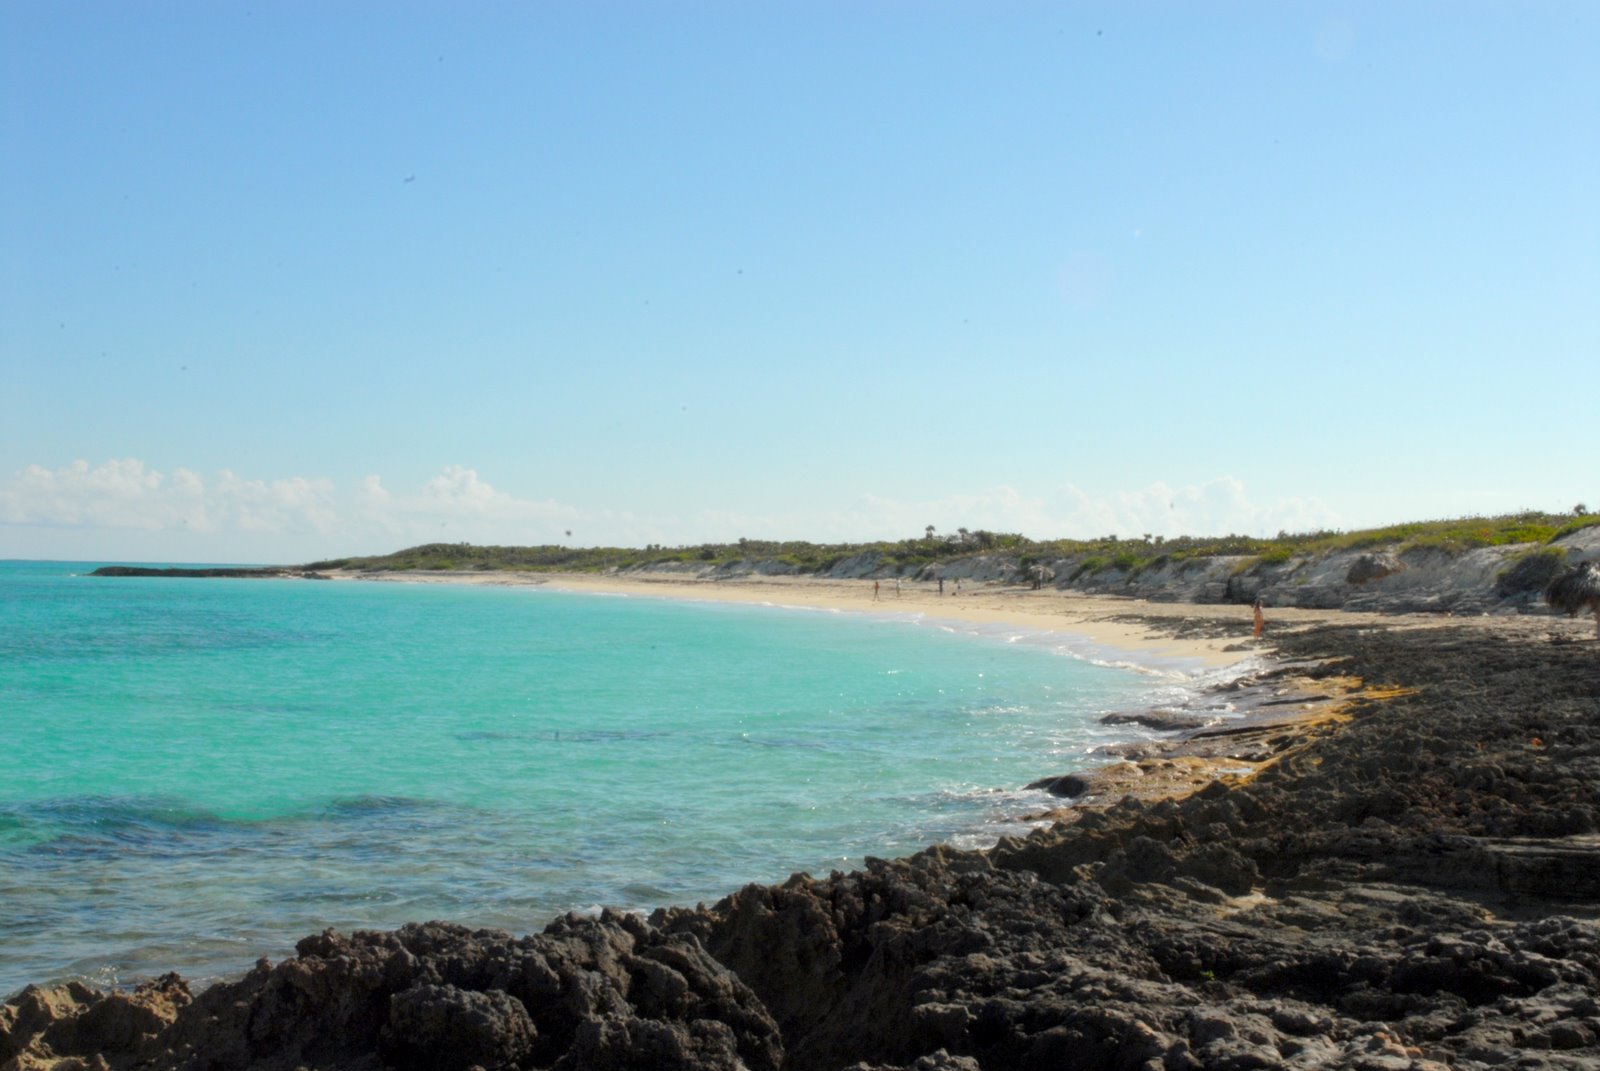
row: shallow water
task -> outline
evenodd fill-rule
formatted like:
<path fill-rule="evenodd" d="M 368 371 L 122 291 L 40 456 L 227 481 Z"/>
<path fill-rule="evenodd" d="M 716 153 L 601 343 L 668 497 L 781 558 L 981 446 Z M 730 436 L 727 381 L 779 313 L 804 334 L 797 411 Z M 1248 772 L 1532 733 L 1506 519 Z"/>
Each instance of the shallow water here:
<path fill-rule="evenodd" d="M 1041 799 L 1018 786 L 1081 762 L 1087 748 L 1128 734 L 1094 724 L 1096 714 L 1146 701 L 1180 683 L 1066 657 L 1057 640 L 1000 629 L 973 635 L 913 617 L 571 594 L 542 588 L 83 577 L 94 565 L 0 562 L 0 958 L 0 990 L 73 975 L 108 984 L 174 968 L 202 981 L 229 974 L 326 926 L 374 928 L 437 917 L 528 932 L 562 911 L 712 900 L 749 881 L 779 881 L 795 870 L 827 871 L 937 843 L 984 844 Z"/>

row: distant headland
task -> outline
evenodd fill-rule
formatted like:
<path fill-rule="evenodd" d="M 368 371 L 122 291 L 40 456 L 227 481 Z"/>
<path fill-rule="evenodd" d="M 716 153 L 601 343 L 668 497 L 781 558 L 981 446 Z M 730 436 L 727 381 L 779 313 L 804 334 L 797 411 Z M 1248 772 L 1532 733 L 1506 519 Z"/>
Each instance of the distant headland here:
<path fill-rule="evenodd" d="M 108 577 L 222 578 L 281 578 L 330 579 L 325 575 L 302 569 L 287 567 L 208 567 L 200 568 L 166 567 L 106 566 L 94 570 L 90 575 Z"/>
<path fill-rule="evenodd" d="M 464 543 L 430 543 L 379 556 L 328 559 L 295 566 L 255 568 L 148 568 L 115 566 L 94 570 L 97 576 L 216 577 L 329 579 L 330 575 L 537 573 L 602 574 L 670 574 L 684 579 L 727 580 L 745 577 L 793 577 L 1024 586 L 1164 602 L 1240 605 L 1260 599 L 1270 606 L 1403 613 L 1516 613 L 1542 610 L 1540 594 L 1565 568 L 1600 559 L 1600 516 L 1580 507 L 1567 515 L 1537 512 L 1409 523 L 1351 532 L 1279 533 L 1276 537 L 1105 537 L 1087 540 L 1033 540 L 1019 534 L 964 529 L 945 534 L 928 525 L 921 536 L 894 541 L 831 544 L 743 539 L 734 542 L 672 547 L 481 546 Z"/>

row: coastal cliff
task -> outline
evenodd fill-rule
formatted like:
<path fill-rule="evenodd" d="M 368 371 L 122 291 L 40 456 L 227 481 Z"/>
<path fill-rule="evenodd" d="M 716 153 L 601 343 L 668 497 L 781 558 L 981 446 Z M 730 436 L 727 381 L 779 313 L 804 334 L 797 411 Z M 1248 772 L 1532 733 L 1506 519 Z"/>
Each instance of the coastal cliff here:
<path fill-rule="evenodd" d="M 1258 597 L 1271 606 L 1397 613 L 1541 613 L 1540 592 L 1562 567 L 1600 559 L 1600 525 L 1588 525 L 1546 542 L 1517 542 L 1466 548 L 1400 542 L 1269 555 L 1232 554 L 1180 557 L 1160 554 L 1150 547 L 1142 557 L 1130 551 L 1123 565 L 1115 557 L 1087 551 L 1065 556 L 1036 558 L 1010 553 L 978 553 L 925 564 L 903 565 L 881 552 L 864 551 L 845 557 L 818 574 L 835 579 L 904 579 L 991 584 L 1029 585 L 1039 576 L 1047 587 L 1086 594 L 1202 604 L 1249 604 Z M 636 572 L 665 571 L 704 578 L 796 574 L 801 570 L 770 559 L 740 558 L 718 564 L 649 563 L 631 567 Z"/>
<path fill-rule="evenodd" d="M 175 975 L 112 995 L 75 985 L 26 990 L 0 1010 L 0 1068 L 466 1068 L 970 1069 L 1031 1068 L 1584 1068 L 1600 1060 L 1600 796 L 1600 664 L 1593 645 L 1526 619 L 1418 630 L 1323 626 L 1279 636 L 1279 656 L 1309 676 L 1362 680 L 1367 690 L 1344 705 L 1338 730 L 1288 740 L 1256 776 L 1224 778 L 1182 801 L 1125 800 L 979 853 L 936 847 L 899 861 L 870 860 L 865 870 L 746 888 L 714 905 L 629 916 L 565 917 L 528 938 L 431 922 L 388 933 L 324 934 L 302 940 L 295 956 L 194 995 Z"/>
<path fill-rule="evenodd" d="M 1395 613 L 1499 614 L 1546 613 L 1540 597 L 1546 586 L 1567 567 L 1600 560 L 1600 518 L 1583 508 L 1576 516 L 1537 513 L 1416 523 L 1350 533 L 1310 533 L 1259 539 L 1240 536 L 1036 541 L 1018 535 L 966 531 L 889 543 L 829 545 L 752 540 L 676 548 L 633 548 L 427 544 L 380 556 L 333 559 L 293 566 L 185 569 L 109 566 L 94 570 L 94 576 L 233 577 L 326 579 L 330 573 L 372 578 L 481 575 L 486 573 L 651 575 L 703 581 L 780 577 L 1039 587 L 1091 595 L 1204 605 L 1249 604 L 1259 598 L 1269 606 Z"/>

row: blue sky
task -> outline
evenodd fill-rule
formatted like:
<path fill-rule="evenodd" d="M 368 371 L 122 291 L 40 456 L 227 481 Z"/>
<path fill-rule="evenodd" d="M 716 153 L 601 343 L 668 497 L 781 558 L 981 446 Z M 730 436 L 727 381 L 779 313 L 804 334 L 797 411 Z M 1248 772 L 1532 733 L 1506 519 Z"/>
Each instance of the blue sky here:
<path fill-rule="evenodd" d="M 22 1 L 0 7 L 0 556 L 274 561 L 394 549 L 426 539 L 639 544 L 764 537 L 866 540 L 977 526 L 1043 537 L 1350 528 L 1423 517 L 1600 505 L 1594 404 L 1600 388 L 1600 6 L 1573 3 L 685 4 L 50 4 Z"/>

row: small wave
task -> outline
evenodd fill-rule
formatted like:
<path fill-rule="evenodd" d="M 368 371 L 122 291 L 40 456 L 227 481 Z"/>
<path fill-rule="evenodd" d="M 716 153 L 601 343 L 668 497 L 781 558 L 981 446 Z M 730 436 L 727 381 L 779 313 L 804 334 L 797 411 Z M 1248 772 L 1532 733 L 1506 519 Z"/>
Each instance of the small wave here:
<path fill-rule="evenodd" d="M 1181 671 L 1156 667 L 1151 665 L 1120 658 L 1101 657 L 1063 647 L 1059 653 L 1098 667 L 1129 671 L 1149 676 L 1184 679 L 1188 675 Z"/>
<path fill-rule="evenodd" d="M 570 730 L 553 729 L 518 732 L 487 730 L 469 730 L 452 734 L 453 738 L 465 742 L 503 742 L 517 740 L 539 740 L 568 743 L 581 743 L 633 741 L 659 738 L 669 735 L 665 730 Z"/>
<path fill-rule="evenodd" d="M 663 730 L 579 730 L 573 731 L 555 730 L 553 739 L 557 740 L 586 743 L 593 742 L 617 742 L 647 740 L 671 735 Z"/>
<path fill-rule="evenodd" d="M 365 795 L 312 804 L 301 810 L 267 816 L 230 817 L 186 802 L 157 797 L 72 797 L 0 805 L 0 839 L 13 859 L 32 858 L 35 865 L 51 866 L 71 860 L 134 858 L 199 858 L 244 850 L 271 852 L 285 833 L 292 838 L 307 836 L 307 827 L 325 826 L 331 831 L 356 826 L 457 822 L 463 807 L 404 796 Z"/>
<path fill-rule="evenodd" d="M 1009 645 L 1042 647 L 1064 656 L 1095 666 L 1134 672 L 1147 676 L 1186 679 L 1198 668 L 1198 660 L 1154 657 L 1135 658 L 1126 650 L 1077 636 L 1069 631 L 1046 629 L 1021 629 L 1009 624 L 969 623 L 916 615 L 904 615 L 903 619 L 911 623 L 929 626 L 948 634 L 988 638 Z"/>
<path fill-rule="evenodd" d="M 739 733 L 739 739 L 744 743 L 765 748 L 790 748 L 806 750 L 823 751 L 833 750 L 827 745 L 816 741 L 791 738 L 753 736 L 748 733 Z"/>
<path fill-rule="evenodd" d="M 338 799 L 324 805 L 315 812 L 319 817 L 344 818 L 360 818 L 438 810 L 442 805 L 432 801 L 406 796 L 375 794 L 365 794 L 360 796 Z"/>
<path fill-rule="evenodd" d="M 765 600 L 750 604 L 769 609 L 776 609 L 784 611 L 834 615 L 844 612 L 837 608 L 794 604 Z M 711 605 L 723 606 L 728 604 L 717 602 Z"/>
<path fill-rule="evenodd" d="M 126 827 L 163 826 L 175 828 L 210 827 L 226 823 L 218 815 L 174 797 L 155 795 L 148 796 L 88 795 L 0 803 L 0 822 L 22 827 L 41 824 L 67 828 L 112 832 Z"/>
<path fill-rule="evenodd" d="M 971 716 L 991 716 L 1024 715 L 1030 713 L 1033 708 L 1025 705 L 1007 704 L 994 704 L 966 711 Z"/>

